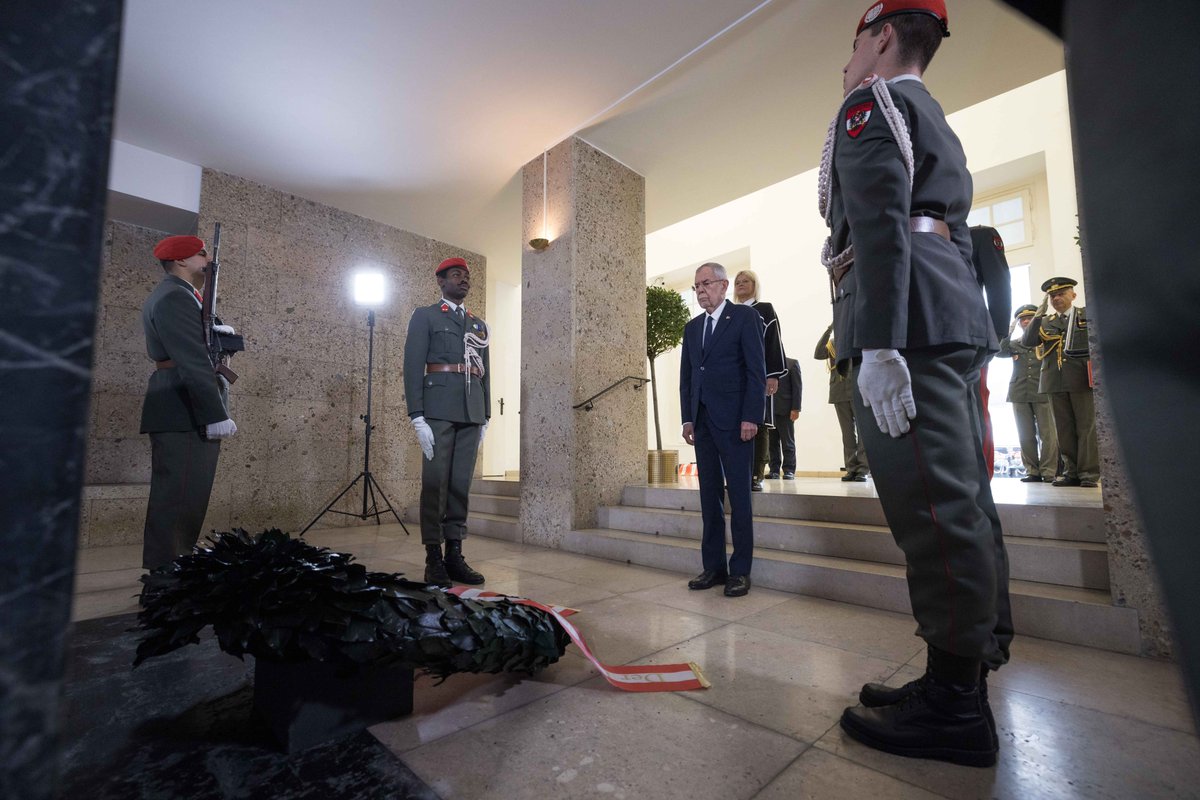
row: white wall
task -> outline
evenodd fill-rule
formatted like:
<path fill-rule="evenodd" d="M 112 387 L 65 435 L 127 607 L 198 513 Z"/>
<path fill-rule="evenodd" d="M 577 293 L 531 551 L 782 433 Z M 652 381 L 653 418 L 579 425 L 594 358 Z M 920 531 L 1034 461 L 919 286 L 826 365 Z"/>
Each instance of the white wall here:
<path fill-rule="evenodd" d="M 813 360 L 814 344 L 831 320 L 828 280 L 818 258 L 827 230 L 816 208 L 816 169 L 812 170 L 647 235 L 647 279 L 698 265 L 718 255 L 749 247 L 752 267 L 761 278 L 761 300 L 773 302 L 780 317 L 785 351 L 800 362 L 804 386 L 803 410 L 796 424 L 798 471 L 835 471 L 842 463 L 838 425 L 832 407 L 827 404 L 828 374 L 824 361 Z M 1045 172 L 1031 177 L 1036 242 L 1029 253 L 1010 252 L 1010 263 L 1030 263 L 1031 296 L 1039 296 L 1038 285 L 1055 274 L 1082 278 L 1080 254 L 1074 242 L 1077 210 L 1064 72 L 1060 72 L 951 115 L 948 119 L 963 143 L 971 170 L 979 173 L 1040 154 Z M 694 453 L 681 439 L 678 393 L 679 350 L 661 356 L 656 363 L 665 449 L 679 449 L 681 464 L 694 460 Z M 648 446 L 654 447 L 652 413 L 648 408 L 650 431 Z"/>
<path fill-rule="evenodd" d="M 112 146 L 108 189 L 121 193 L 192 212 L 199 212 L 202 168 L 192 164 L 114 139 Z"/>

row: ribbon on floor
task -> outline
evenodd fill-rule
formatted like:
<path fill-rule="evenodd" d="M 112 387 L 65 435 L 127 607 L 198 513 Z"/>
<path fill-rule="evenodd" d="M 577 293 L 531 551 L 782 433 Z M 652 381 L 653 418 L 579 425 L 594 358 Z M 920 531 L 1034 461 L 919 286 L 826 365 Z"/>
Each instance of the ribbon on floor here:
<path fill-rule="evenodd" d="M 493 602 L 503 600 L 529 606 L 551 614 L 581 651 L 601 673 L 610 684 L 624 691 L 637 692 L 655 692 L 680 691 L 710 688 L 711 684 L 703 675 L 698 665 L 693 662 L 661 665 L 616 666 L 603 664 L 592 652 L 581 633 L 566 617 L 579 613 L 576 609 L 556 605 L 549 606 L 530 599 L 505 595 L 490 591 L 459 586 L 445 590 L 459 598 Z"/>

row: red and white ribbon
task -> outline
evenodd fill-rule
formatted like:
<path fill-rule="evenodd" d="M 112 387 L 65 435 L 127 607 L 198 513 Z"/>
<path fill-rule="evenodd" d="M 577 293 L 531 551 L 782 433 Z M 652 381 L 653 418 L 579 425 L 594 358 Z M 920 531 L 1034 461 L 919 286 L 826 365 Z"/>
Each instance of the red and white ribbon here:
<path fill-rule="evenodd" d="M 529 599 L 505 595 L 485 590 L 456 586 L 445 591 L 461 598 L 484 601 L 504 600 L 533 607 L 551 614 L 567 633 L 574 643 L 602 674 L 610 684 L 625 691 L 638 692 L 679 691 L 710 688 L 711 684 L 704 677 L 698 665 L 693 662 L 661 665 L 615 666 L 604 664 L 594 655 L 579 630 L 565 618 L 579 611 L 563 606 L 549 606 Z"/>

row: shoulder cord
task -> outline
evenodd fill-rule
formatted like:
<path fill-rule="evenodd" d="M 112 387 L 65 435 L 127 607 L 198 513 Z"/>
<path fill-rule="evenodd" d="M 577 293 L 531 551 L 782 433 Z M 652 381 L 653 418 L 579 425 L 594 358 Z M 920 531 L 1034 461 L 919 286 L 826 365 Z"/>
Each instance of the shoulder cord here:
<path fill-rule="evenodd" d="M 485 321 L 479 319 L 482 329 L 482 336 L 469 329 L 464 335 L 464 371 L 467 387 L 467 393 L 470 393 L 471 379 L 471 367 L 477 368 L 481 379 L 486 374 L 482 357 L 479 351 L 489 346 L 490 330 Z"/>
<path fill-rule="evenodd" d="M 842 112 L 840 108 L 829 126 L 823 147 L 818 178 L 818 196 L 819 210 L 831 230 L 831 235 L 827 237 L 821 255 L 821 263 L 830 271 L 846 267 L 854 260 L 853 242 L 841 253 L 834 255 L 832 251 L 832 163 L 838 127 L 842 122 Z M 873 94 L 878 102 L 880 112 L 890 128 L 898 146 L 907 171 L 911 189 L 915 173 L 915 164 L 911 137 L 902 115 L 896 106 L 886 81 L 876 77 L 871 85 Z"/>

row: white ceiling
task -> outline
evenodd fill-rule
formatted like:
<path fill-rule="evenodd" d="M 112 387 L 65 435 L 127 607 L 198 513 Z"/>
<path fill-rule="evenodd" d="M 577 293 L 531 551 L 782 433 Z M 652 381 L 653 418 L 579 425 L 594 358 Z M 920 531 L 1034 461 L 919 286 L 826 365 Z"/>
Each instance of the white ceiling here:
<path fill-rule="evenodd" d="M 287 0 L 126 0 L 115 138 L 176 158 L 246 177 L 409 230 L 485 252 L 496 223 L 501 193 L 512 203 L 512 181 L 523 163 L 575 132 L 646 176 L 648 232 L 815 166 L 825 128 L 840 99 L 840 75 L 862 4 L 841 0 Z M 1062 68 L 1062 45 L 992 0 L 950 0 L 951 31 L 927 79 L 950 112 Z M 751 17 L 621 103 L 617 101 L 753 10 Z"/>

